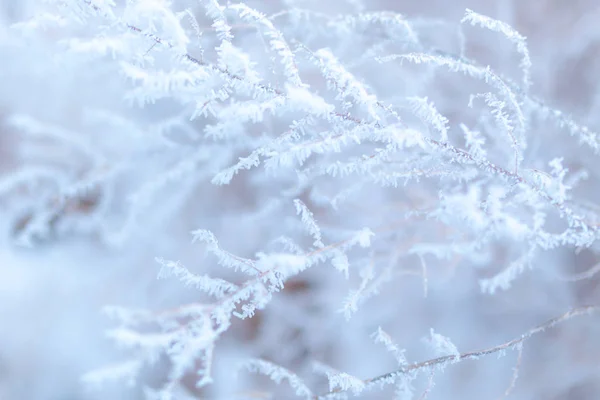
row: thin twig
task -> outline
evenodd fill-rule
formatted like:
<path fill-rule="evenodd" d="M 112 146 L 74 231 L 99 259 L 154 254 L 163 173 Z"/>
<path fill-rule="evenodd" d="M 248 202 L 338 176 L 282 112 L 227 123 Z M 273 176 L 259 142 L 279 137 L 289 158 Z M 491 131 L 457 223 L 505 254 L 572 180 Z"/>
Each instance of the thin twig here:
<path fill-rule="evenodd" d="M 523 347 L 523 343 L 517 345 L 518 352 L 516 364 L 513 369 L 513 373 L 510 384 L 503 394 L 498 400 L 501 400 L 509 396 L 512 391 L 514 390 L 522 361 Z"/>
<path fill-rule="evenodd" d="M 419 398 L 419 400 L 426 400 L 434 385 L 434 381 L 435 371 L 434 369 L 431 369 L 429 377 L 427 386 Z"/>
<path fill-rule="evenodd" d="M 363 381 L 366 387 L 374 386 L 376 384 L 382 385 L 394 383 L 398 377 L 411 373 L 452 362 L 460 361 L 468 359 L 475 359 L 514 348 L 521 344 L 531 337 L 570 319 L 578 316 L 591 314 L 600 310 L 600 306 L 596 305 L 589 305 L 572 309 L 569 311 L 557 317 L 551 319 L 542 324 L 507 342 L 493 347 L 481 350 L 463 353 L 457 356 L 453 355 L 448 355 L 411 364 L 394 371 L 368 379 Z M 344 390 L 337 389 L 315 397 L 315 399 L 324 399 L 332 395 L 344 392 Z"/>
<path fill-rule="evenodd" d="M 600 272 L 600 263 L 598 263 L 593 266 L 586 270 L 586 271 L 569 276 L 560 276 L 559 279 L 564 281 L 571 282 L 575 282 L 592 278 L 595 275 Z"/>

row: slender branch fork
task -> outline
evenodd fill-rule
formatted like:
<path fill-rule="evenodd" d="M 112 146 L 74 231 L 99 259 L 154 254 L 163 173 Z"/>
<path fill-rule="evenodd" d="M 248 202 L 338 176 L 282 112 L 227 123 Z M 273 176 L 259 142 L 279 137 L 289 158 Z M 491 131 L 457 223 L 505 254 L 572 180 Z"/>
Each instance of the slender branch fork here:
<path fill-rule="evenodd" d="M 366 388 L 379 384 L 380 385 L 391 384 L 395 382 L 398 377 L 413 372 L 417 372 L 421 370 L 469 359 L 477 359 L 481 357 L 515 348 L 520 345 L 533 336 L 566 321 L 578 316 L 587 315 L 600 311 L 600 305 L 588 305 L 572 309 L 562 315 L 555 317 L 511 340 L 502 344 L 486 349 L 462 353 L 459 355 L 448 355 L 411 364 L 404 366 L 397 370 L 371 378 L 363 380 Z M 314 397 L 314 400 L 325 399 L 336 394 L 344 393 L 344 390 L 338 389 Z"/>

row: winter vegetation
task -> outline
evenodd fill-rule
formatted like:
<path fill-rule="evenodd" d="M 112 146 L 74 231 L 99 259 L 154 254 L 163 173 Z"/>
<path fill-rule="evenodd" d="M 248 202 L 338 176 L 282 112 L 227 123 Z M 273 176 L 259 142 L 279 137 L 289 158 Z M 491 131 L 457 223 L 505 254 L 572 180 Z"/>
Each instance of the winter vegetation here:
<path fill-rule="evenodd" d="M 600 392 L 600 245 L 600 110 L 598 8 L 594 1 L 537 1 L 247 0 L 0 0 L 0 375 L 0 399 L 131 399 L 182 400 L 205 399 L 597 399 Z"/>

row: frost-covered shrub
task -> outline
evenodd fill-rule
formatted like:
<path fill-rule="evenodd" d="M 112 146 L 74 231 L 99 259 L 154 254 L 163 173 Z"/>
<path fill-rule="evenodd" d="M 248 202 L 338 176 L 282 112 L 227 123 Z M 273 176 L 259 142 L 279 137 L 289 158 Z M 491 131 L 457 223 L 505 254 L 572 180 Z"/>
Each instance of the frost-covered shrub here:
<path fill-rule="evenodd" d="M 566 396 L 569 390 L 598 393 L 593 358 L 597 317 L 579 318 L 557 328 L 552 338 L 541 334 L 546 328 L 596 310 L 595 295 L 578 281 L 595 282 L 599 229 L 597 163 L 600 142 L 592 127 L 598 126 L 595 81 L 586 105 L 549 95 L 552 72 L 536 70 L 536 59 L 546 64 L 567 56 L 546 49 L 539 57 L 522 32 L 500 20 L 466 8 L 461 17 L 450 5 L 447 14 L 403 12 L 403 2 L 283 1 L 31 0 L 16 7 L 8 1 L 1 40 L 3 78 L 0 197 L 7 281 L 18 280 L 24 287 L 7 296 L 15 321 L 26 317 L 19 297 L 46 281 L 77 297 L 54 301 L 51 292 L 34 297 L 39 304 L 65 304 L 66 316 L 51 339 L 40 333 L 36 340 L 64 343 L 71 328 L 81 333 L 68 350 L 82 353 L 79 365 L 64 375 L 82 375 L 86 398 L 165 398 L 225 398 L 476 398 L 507 395 L 543 398 Z M 13 383 L 19 375 L 2 383 L 10 397 L 46 398 L 66 392 L 60 383 L 32 392 Z M 78 327 L 88 319 L 97 330 L 100 305 L 112 319 L 108 334 L 120 352 Z M 594 50 L 595 37 L 581 27 L 575 56 Z M 516 4 L 502 13 L 531 16 L 544 12 Z M 6 369 L 13 371 L 21 352 L 5 351 Z M 40 330 L 25 322 L 18 330 Z M 58 368 L 59 362 L 47 361 L 47 369 Z M 15 278 L 14 267 L 28 271 Z M 74 313 L 79 302 L 90 306 Z M 39 276 L 29 271 L 43 265 Z"/>

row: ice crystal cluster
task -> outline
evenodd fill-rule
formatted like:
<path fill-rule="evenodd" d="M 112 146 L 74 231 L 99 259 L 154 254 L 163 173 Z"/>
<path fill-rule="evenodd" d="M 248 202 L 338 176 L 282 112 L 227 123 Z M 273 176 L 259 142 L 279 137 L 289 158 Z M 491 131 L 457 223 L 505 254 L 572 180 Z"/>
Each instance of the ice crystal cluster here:
<path fill-rule="evenodd" d="M 0 39 L 0 292 L 3 320 L 0 332 L 0 399 L 363 399 L 597 398 L 600 325 L 597 318 L 600 222 L 600 139 L 594 131 L 600 124 L 598 7 L 585 0 L 563 9 L 560 0 L 520 1 L 246 0 L 3 0 Z"/>

